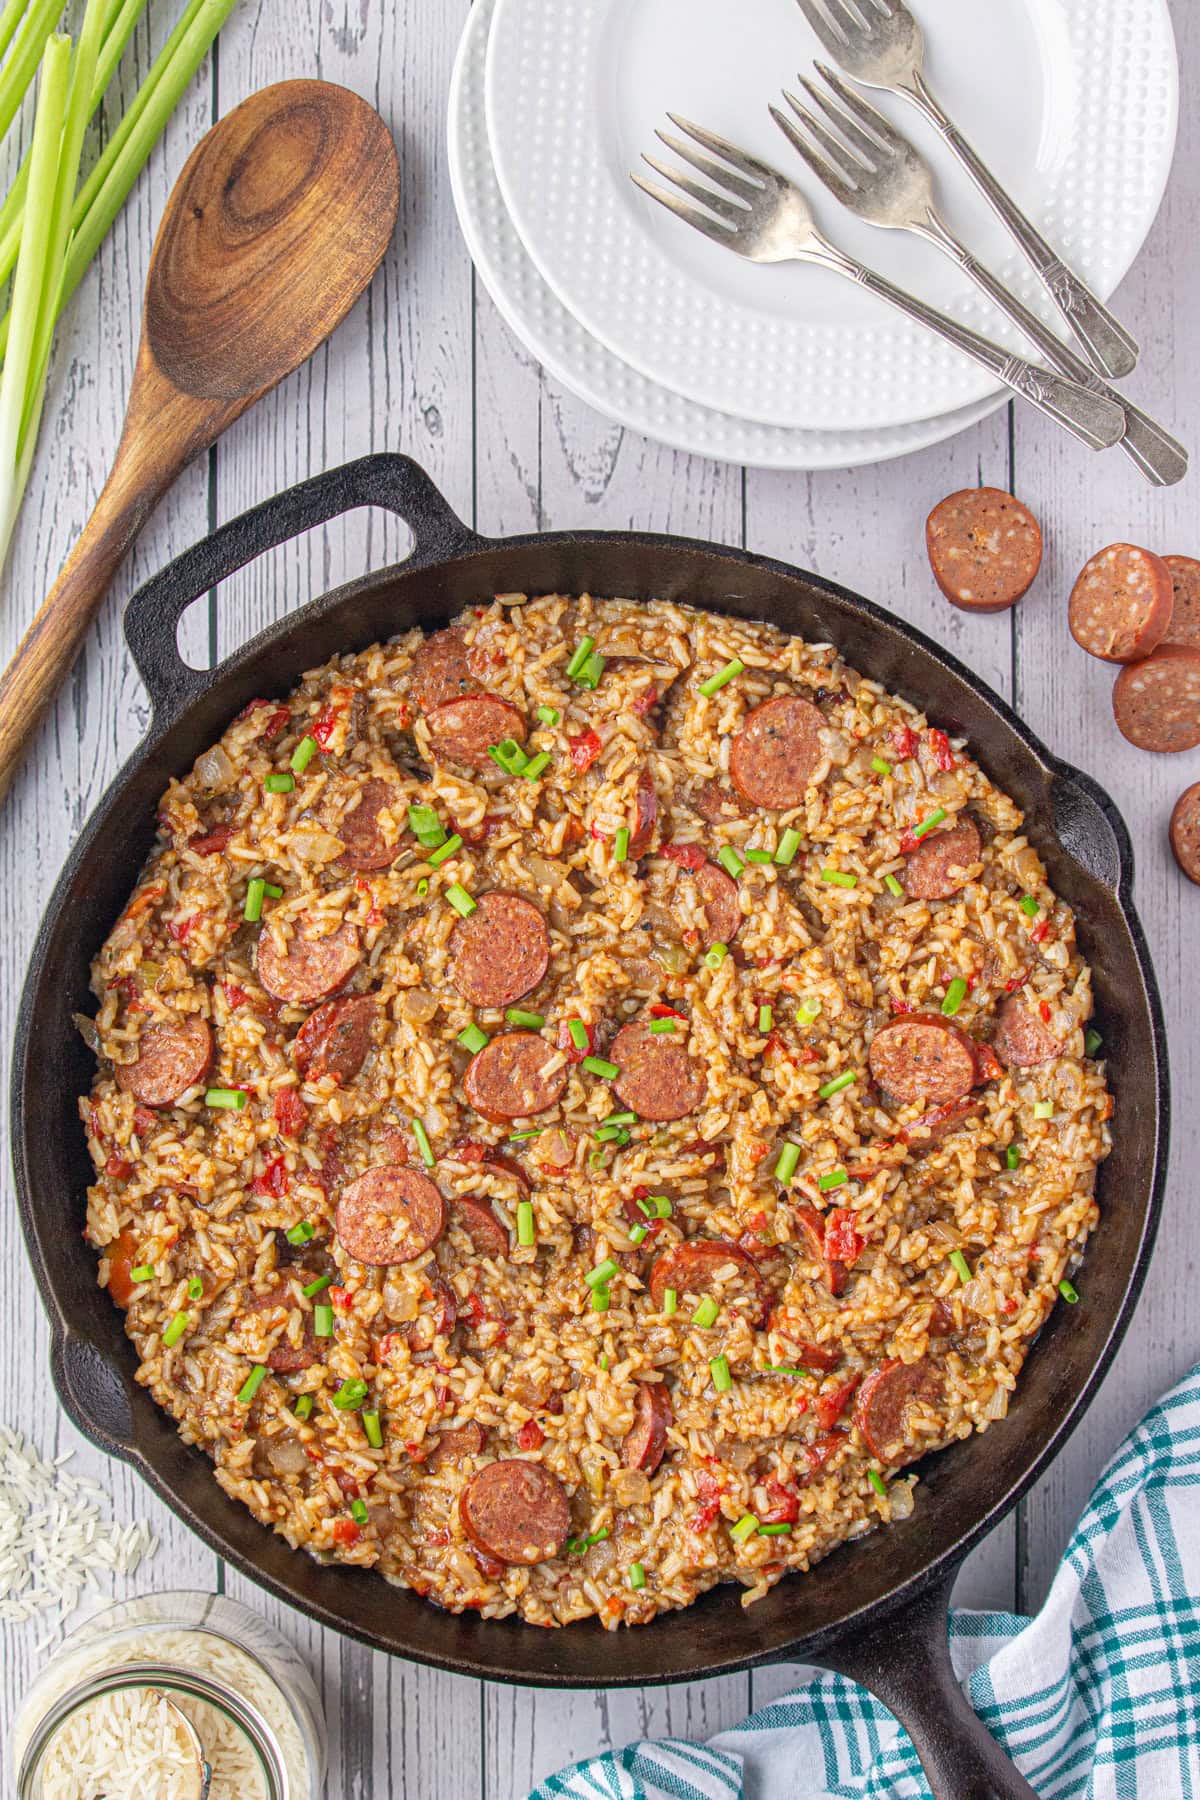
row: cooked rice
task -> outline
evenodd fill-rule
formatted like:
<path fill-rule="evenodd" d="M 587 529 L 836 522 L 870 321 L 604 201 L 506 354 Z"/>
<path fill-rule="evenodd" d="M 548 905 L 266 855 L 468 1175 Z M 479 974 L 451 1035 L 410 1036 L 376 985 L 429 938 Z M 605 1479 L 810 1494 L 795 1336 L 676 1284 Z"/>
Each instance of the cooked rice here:
<path fill-rule="evenodd" d="M 885 1493 L 850 1390 L 883 1362 L 921 1363 L 938 1381 L 904 1411 L 905 1446 L 891 1470 L 1002 1418 L 1025 1355 L 1096 1220 L 1093 1186 L 1112 1104 L 1083 1040 L 1093 1001 L 1070 910 L 1053 895 L 1015 804 L 907 704 L 846 667 L 833 648 L 674 604 L 504 595 L 461 618 L 475 680 L 518 707 L 551 763 L 537 781 L 436 758 L 410 686 L 419 631 L 314 669 L 285 703 L 250 707 L 161 801 L 161 838 L 94 968 L 99 1074 L 81 1109 L 98 1174 L 87 1212 L 102 1284 L 117 1276 L 144 1385 L 214 1459 L 219 1483 L 295 1546 L 376 1570 L 446 1606 L 558 1625 L 595 1613 L 604 1624 L 641 1623 L 731 1578 L 757 1599 L 780 1577 L 912 1507 L 909 1481 Z M 618 1026 L 656 1002 L 679 1008 L 705 1093 L 689 1116 L 599 1143 L 592 1134 L 621 1101 L 570 1050 L 562 1102 L 536 1118 L 489 1124 L 463 1097 L 463 1029 L 504 1030 L 503 1011 L 471 1009 L 449 980 L 454 885 L 528 895 L 546 916 L 552 958 L 544 981 L 517 1005 L 543 1014 L 549 1044 L 572 1016 L 595 1026 L 602 1059 Z M 926 1130 L 928 1107 L 891 1103 L 866 1074 L 871 1038 L 896 1012 L 938 1013 L 955 976 L 970 984 L 954 1023 L 988 1041 L 998 1005 L 1016 989 L 1062 1047 L 1040 1067 L 1006 1068 L 977 1089 L 978 1113 Z M 274 1001 L 256 976 L 255 939 L 269 931 L 283 953 L 300 917 L 322 933 L 352 922 L 365 952 L 341 992 L 375 994 L 382 1020 L 355 1079 L 300 1079 L 288 1047 L 311 1008 Z M 370 1166 L 421 1161 L 411 1120 L 426 1127 L 441 1194 L 486 1200 L 513 1239 L 507 1256 L 481 1255 L 450 1206 L 440 1241 L 417 1259 L 378 1269 L 351 1260 L 332 1231 L 339 1194 Z M 515 1456 L 544 1466 L 570 1496 L 572 1547 L 537 1566 L 505 1566 L 473 1548 L 458 1505 L 466 1482 L 489 1461 Z M 817 701 L 826 771 L 791 812 L 727 804 L 731 741 L 754 706 L 779 693 Z M 149 1027 L 193 1012 L 212 1022 L 216 1048 L 206 1083 L 249 1093 L 242 1112 L 206 1107 L 203 1081 L 170 1107 L 142 1108 L 113 1079 Z M 749 1247 L 772 1294 L 769 1323 L 759 1330 L 733 1264 L 711 1329 L 693 1325 L 694 1300 L 660 1313 L 647 1288 L 654 1257 L 693 1235 Z M 889 892 L 916 827 L 937 808 L 978 821 L 983 865 L 953 897 L 926 903 Z M 730 955 L 709 967 L 700 890 L 663 844 L 775 852 L 789 827 L 802 841 L 790 867 L 748 860 L 736 884 L 741 920 Z M 345 820 L 372 776 L 396 789 L 378 827 L 397 855 L 389 868 L 358 875 L 339 860 Z M 623 1469 L 623 1445 L 646 1376 L 667 1380 L 674 1406 L 665 1459 L 654 1473 Z M 804 1206 L 847 1222 L 865 1243 L 837 1297 L 799 1221 Z M 236 1398 L 252 1367 L 303 1337 L 333 1293 L 335 1327 L 309 1368 L 266 1376 L 248 1408 Z M 648 855 L 615 860 L 643 769 L 653 777 L 659 816 Z M 465 846 L 433 869 L 405 825 L 408 805 L 432 805 Z M 341 1383 L 360 1378 L 383 1422 L 383 1448 L 368 1443 L 360 1411 L 332 1404 Z M 324 746 L 286 794 L 263 790 L 319 720 Z M 609 660 L 594 691 L 567 679 L 566 666 L 584 634 Z M 608 1257 L 621 1260 L 604 1313 L 592 1309 L 585 1273 Z M 260 927 L 242 921 L 248 881 L 279 886 Z M 482 1427 L 482 1448 L 432 1457 L 443 1430 Z M 299 1136 L 281 1134 L 274 1111 L 286 1089 L 308 1109 Z M 638 1199 L 662 1194 L 673 1208 L 637 1245 Z M 517 1204 L 530 1184 L 537 1244 L 516 1245 Z M 830 1373 L 795 1374 L 805 1346 L 838 1357 Z M 746 669 L 707 699 L 699 685 L 735 657 Z M 790 1187 L 771 1178 L 784 1142 L 800 1150 Z M 592 730 L 602 749 L 588 773 L 570 742 Z M 294 1250 L 283 1233 L 301 1219 L 317 1227 L 311 1244 Z M 226 848 L 205 855 L 189 841 L 227 826 Z M 746 1514 L 791 1530 L 730 1535 Z M 824 1102 L 817 1090 L 843 1070 L 858 1079 Z M 300 1288 L 327 1272 L 337 1286 L 311 1299 Z M 733 1381 L 718 1393 L 710 1364 L 723 1355 Z M 844 1167 L 851 1179 L 826 1193 L 818 1178 Z M 170 1349 L 162 1333 L 183 1312 L 187 1328 Z M 852 888 L 821 880 L 829 868 L 857 878 Z M 131 1264 L 155 1269 L 128 1293 Z M 513 1165 L 479 1160 L 498 1145 Z"/>

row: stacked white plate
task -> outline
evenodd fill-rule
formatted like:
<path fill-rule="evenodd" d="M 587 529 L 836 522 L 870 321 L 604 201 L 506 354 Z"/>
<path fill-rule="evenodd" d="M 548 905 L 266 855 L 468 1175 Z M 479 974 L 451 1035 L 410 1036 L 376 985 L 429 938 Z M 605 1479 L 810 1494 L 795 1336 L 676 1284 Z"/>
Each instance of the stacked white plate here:
<path fill-rule="evenodd" d="M 1007 400 L 975 365 L 847 281 L 801 264 L 756 266 L 707 241 L 644 196 L 629 179 L 644 150 L 672 160 L 654 136 L 671 111 L 702 123 L 782 169 L 805 190 L 821 225 L 835 242 L 935 306 L 1023 352 L 1029 349 L 958 269 L 907 233 L 879 231 L 852 218 L 816 184 L 766 110 L 821 51 L 793 0 L 474 0 L 453 73 L 449 109 L 449 165 L 460 225 L 481 277 L 510 328 L 558 381 L 613 420 L 684 450 L 754 466 L 801 469 L 853 466 L 897 456 L 948 438 Z M 1101 296 L 1108 298 L 1136 256 L 1156 213 L 1170 168 L 1178 111 L 1178 67 L 1166 0 L 914 0 L 927 39 L 928 75 L 939 97 L 1036 222 Z M 904 102 L 873 92 L 874 101 L 932 162 L 945 214 L 981 257 L 1047 319 L 1055 317 L 1046 294 L 935 133 Z"/>

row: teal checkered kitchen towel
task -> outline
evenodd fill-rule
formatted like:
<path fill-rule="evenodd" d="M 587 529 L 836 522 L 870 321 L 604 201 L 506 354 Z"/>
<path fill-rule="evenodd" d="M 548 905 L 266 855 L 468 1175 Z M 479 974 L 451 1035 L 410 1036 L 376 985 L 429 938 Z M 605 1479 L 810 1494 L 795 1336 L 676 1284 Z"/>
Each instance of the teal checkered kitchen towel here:
<path fill-rule="evenodd" d="M 955 1665 L 973 1705 L 1044 1800 L 1200 1800 L 1200 1365 L 1147 1415 L 1104 1470 L 1068 1547 L 1043 1610 L 1033 1621 L 1007 1614 L 955 1613 L 951 1633 Z M 929 1791 L 910 1741 L 891 1714 L 853 1682 L 835 1674 L 805 1669 L 802 1685 L 703 1746 L 677 1740 L 639 1742 L 583 1762 L 541 1783 L 529 1800 L 840 1800 L 928 1800 Z"/>

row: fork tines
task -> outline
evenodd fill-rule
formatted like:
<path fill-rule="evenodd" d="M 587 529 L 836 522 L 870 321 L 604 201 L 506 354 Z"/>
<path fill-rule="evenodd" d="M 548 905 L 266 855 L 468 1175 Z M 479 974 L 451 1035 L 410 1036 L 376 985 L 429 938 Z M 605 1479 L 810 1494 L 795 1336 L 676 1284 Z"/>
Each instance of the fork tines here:
<path fill-rule="evenodd" d="M 869 36 L 876 18 L 890 19 L 895 11 L 893 0 L 797 0 L 811 27 L 831 54 L 835 55 L 848 44 Z"/>
<path fill-rule="evenodd" d="M 812 102 L 841 135 L 836 137 L 790 90 L 783 90 L 786 101 L 809 135 L 805 137 L 790 118 L 773 104 L 770 109 L 773 118 L 816 176 L 844 203 L 852 206 L 854 192 L 866 174 L 874 173 L 883 163 L 910 152 L 910 145 L 892 127 L 886 117 L 856 92 L 823 62 L 814 66 L 845 105 L 839 106 L 803 75 L 799 81 Z M 809 139 L 825 151 L 822 156 Z"/>
<path fill-rule="evenodd" d="M 676 114 L 668 113 L 672 124 L 722 161 L 703 155 L 675 135 L 657 129 L 655 134 L 665 146 L 714 184 L 716 192 L 644 152 L 641 159 L 659 175 L 709 211 L 705 214 L 635 172 L 630 177 L 646 194 L 715 241 L 730 247 L 738 225 L 745 221 L 750 206 L 759 197 L 769 173 L 765 166 L 729 141 Z"/>

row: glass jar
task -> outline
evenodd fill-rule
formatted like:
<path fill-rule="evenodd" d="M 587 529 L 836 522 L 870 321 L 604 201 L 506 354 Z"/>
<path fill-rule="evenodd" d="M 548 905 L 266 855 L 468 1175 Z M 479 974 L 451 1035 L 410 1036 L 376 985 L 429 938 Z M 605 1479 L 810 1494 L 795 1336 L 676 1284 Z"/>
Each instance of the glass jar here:
<path fill-rule="evenodd" d="M 320 1800 L 325 1774 L 325 1727 L 321 1700 L 308 1670 L 291 1645 L 256 1613 L 226 1596 L 186 1591 L 150 1595 L 120 1603 L 89 1620 L 66 1638 L 26 1694 L 13 1728 L 18 1800 L 43 1800 L 43 1779 L 54 1755 L 56 1739 L 87 1706 L 134 1688 L 157 1690 L 190 1720 L 212 1769 L 211 1800 Z"/>

